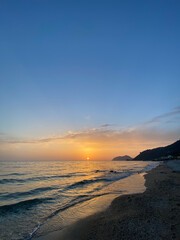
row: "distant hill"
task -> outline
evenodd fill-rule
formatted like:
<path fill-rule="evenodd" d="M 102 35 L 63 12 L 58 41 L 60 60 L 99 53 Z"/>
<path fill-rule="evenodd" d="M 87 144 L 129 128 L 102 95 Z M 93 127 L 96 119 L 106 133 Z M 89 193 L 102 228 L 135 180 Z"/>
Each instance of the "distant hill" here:
<path fill-rule="evenodd" d="M 174 158 L 179 158 L 180 154 L 180 140 L 179 140 L 174 143 L 165 147 L 153 148 L 155 149 L 147 150 L 142 152 L 137 156 L 132 160 L 145 160 L 143 161 L 152 160 L 162 160 Z"/>
<path fill-rule="evenodd" d="M 133 159 L 129 156 L 127 155 L 126 155 L 124 156 L 118 156 L 112 159 L 112 161 L 129 161 Z"/>

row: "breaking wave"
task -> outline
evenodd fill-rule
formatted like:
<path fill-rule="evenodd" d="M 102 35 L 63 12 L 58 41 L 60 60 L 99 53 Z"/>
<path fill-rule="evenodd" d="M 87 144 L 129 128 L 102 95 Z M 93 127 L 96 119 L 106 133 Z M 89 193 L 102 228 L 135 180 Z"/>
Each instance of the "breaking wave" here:
<path fill-rule="evenodd" d="M 5 214 L 9 212 L 18 212 L 22 210 L 29 209 L 30 209 L 35 205 L 37 205 L 54 199 L 52 198 L 33 198 L 35 199 L 24 200 L 26 201 L 21 201 L 17 203 L 6 205 L 0 206 L 0 212 L 1 214 Z"/>
<path fill-rule="evenodd" d="M 129 173 L 127 174 L 122 173 L 120 174 L 115 176 L 111 176 L 100 178 L 91 179 L 79 181 L 80 182 L 76 182 L 68 186 L 67 189 L 69 189 L 83 186 L 89 184 L 91 184 L 99 182 L 103 182 L 116 181 L 129 176 L 130 175 Z"/>

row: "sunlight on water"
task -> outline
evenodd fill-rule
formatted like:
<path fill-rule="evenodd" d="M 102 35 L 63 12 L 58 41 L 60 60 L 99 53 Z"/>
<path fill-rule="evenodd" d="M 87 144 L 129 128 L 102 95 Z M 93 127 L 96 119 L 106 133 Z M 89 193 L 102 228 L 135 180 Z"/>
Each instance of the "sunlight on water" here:
<path fill-rule="evenodd" d="M 41 236 L 62 228 L 81 218 L 103 209 L 109 205 L 113 198 L 122 194 L 141 192 L 145 189 L 142 174 L 136 174 L 147 170 L 147 166 L 152 167 L 152 162 L 122 162 L 100 161 L 67 161 L 35 162 L 31 162 L 1 162 L 0 181 L 0 239 L 29 239 L 33 236 L 36 237 Z"/>

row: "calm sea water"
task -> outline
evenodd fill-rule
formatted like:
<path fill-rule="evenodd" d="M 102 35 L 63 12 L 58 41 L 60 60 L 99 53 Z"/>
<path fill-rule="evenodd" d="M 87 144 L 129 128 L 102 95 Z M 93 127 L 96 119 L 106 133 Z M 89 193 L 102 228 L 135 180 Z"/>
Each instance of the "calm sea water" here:
<path fill-rule="evenodd" d="M 39 162 L 32 161 L 26 162 L 18 161 L 9 162 L 0 162 L 0 239 L 4 240 L 13 239 L 34 239 L 47 234 L 53 231 L 59 230 L 67 226 L 78 219 L 103 209 L 116 196 L 132 192 L 144 191 L 144 183 L 141 175 L 148 170 L 155 166 L 155 163 L 149 162 L 140 162 L 130 161 L 126 162 L 98 161 L 37 161 Z"/>

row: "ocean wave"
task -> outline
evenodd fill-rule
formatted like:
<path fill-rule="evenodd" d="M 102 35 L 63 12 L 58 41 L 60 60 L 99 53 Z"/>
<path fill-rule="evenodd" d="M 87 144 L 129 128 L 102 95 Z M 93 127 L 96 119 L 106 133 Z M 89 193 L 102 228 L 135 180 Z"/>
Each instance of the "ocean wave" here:
<path fill-rule="evenodd" d="M 129 176 L 130 175 L 129 173 L 123 174 L 121 172 L 121 174 L 114 176 L 109 176 L 101 178 L 90 179 L 88 180 L 84 180 L 77 182 L 74 183 L 68 186 L 67 185 L 67 189 L 69 189 L 83 186 L 87 184 L 91 184 L 99 182 L 112 181 L 116 181 Z"/>
<path fill-rule="evenodd" d="M 145 167 L 142 171 L 145 172 L 147 172 L 156 167 L 159 165 L 159 162 L 155 162 L 155 163 L 150 164 Z"/>
<path fill-rule="evenodd" d="M 9 176 L 13 176 L 13 175 L 17 176 L 21 176 L 26 174 L 20 173 L 11 173 L 9 174 L 4 174 L 0 175 L 0 177 Z"/>
<path fill-rule="evenodd" d="M 30 240 L 41 226 L 45 224 L 47 220 L 48 220 L 52 218 L 57 215 L 57 214 L 66 210 L 71 207 L 75 206 L 76 205 L 92 199 L 98 197 L 109 194 L 110 193 L 102 193 L 104 194 L 90 195 L 80 195 L 73 199 L 68 203 L 65 204 L 59 208 L 58 208 L 52 213 L 46 217 L 45 216 L 44 220 L 35 227 L 32 232 L 27 235 L 24 239 L 25 240 Z"/>
<path fill-rule="evenodd" d="M 116 181 L 127 177 L 133 174 L 131 173 L 127 173 L 127 172 L 124 174 L 122 174 L 118 176 L 111 176 L 106 178 L 106 181 Z"/>
<path fill-rule="evenodd" d="M 88 180 L 84 180 L 77 182 L 74 183 L 68 186 L 67 185 L 67 189 L 69 189 L 73 188 L 87 184 L 89 184 L 97 182 L 104 181 L 103 179 L 92 179 Z"/>
<path fill-rule="evenodd" d="M 32 190 L 24 192 L 18 192 L 6 194 L 2 194 L 0 197 L 0 199 L 4 199 L 15 198 L 26 196 L 36 194 L 47 191 L 49 191 L 54 190 L 59 188 L 56 187 L 43 187 L 39 188 L 33 189 Z"/>
<path fill-rule="evenodd" d="M 25 182 L 24 179 L 8 178 L 4 178 L 6 179 L 0 179 L 0 184 L 13 183 L 18 183 L 16 182 L 21 183 Z"/>
<path fill-rule="evenodd" d="M 43 180 L 47 180 L 57 178 L 68 178 L 73 176 L 70 174 L 66 174 L 68 175 L 54 175 L 50 176 L 38 177 L 27 178 L 26 181 L 32 181 Z"/>
<path fill-rule="evenodd" d="M 0 184 L 13 183 L 24 183 L 30 181 L 48 180 L 56 178 L 68 178 L 73 176 L 69 174 L 70 175 L 54 175 L 50 176 L 36 177 L 27 178 L 23 179 L 17 178 L 8 178 L 0 179 Z"/>
<path fill-rule="evenodd" d="M 26 210 L 30 209 L 35 205 L 41 204 L 47 202 L 51 200 L 53 200 L 53 198 L 33 198 L 35 199 L 24 200 L 26 201 L 21 201 L 17 203 L 6 205 L 0 206 L 0 214 L 5 214 L 11 212 L 17 213 L 18 212 L 21 210 L 25 210 L 26 208 Z"/>
<path fill-rule="evenodd" d="M 109 194 L 110 193 L 101 193 L 103 194 L 87 195 L 80 195 L 73 199 L 68 203 L 67 203 L 61 207 L 56 210 L 47 217 L 46 220 L 53 217 L 58 214 L 58 213 L 68 209 L 69 208 L 81 203 L 92 199 L 98 197 Z"/>

